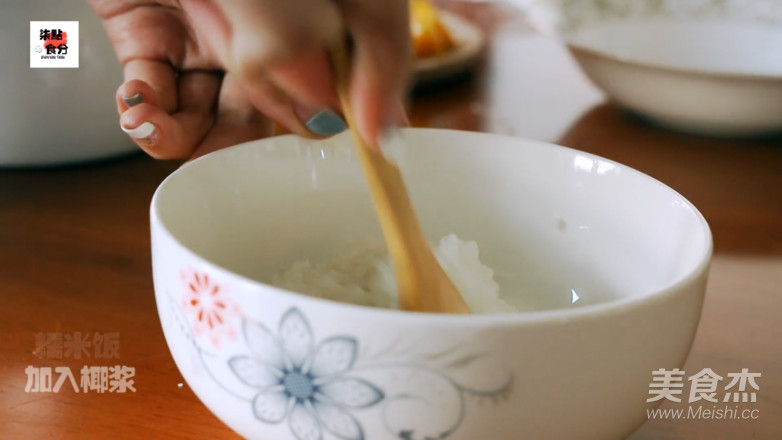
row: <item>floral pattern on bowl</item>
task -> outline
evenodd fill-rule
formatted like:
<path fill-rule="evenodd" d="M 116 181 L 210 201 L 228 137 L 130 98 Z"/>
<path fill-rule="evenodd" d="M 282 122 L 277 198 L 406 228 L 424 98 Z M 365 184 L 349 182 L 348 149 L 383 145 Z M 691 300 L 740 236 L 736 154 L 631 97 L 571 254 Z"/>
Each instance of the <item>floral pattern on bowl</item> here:
<path fill-rule="evenodd" d="M 219 348 L 221 340 L 225 338 L 232 340 L 236 339 L 233 319 L 239 315 L 239 306 L 228 296 L 225 288 L 210 278 L 208 274 L 189 269 L 181 271 L 180 275 L 185 288 L 181 298 L 182 308 L 190 318 L 189 320 L 196 338 L 207 337 L 214 348 Z"/>
<path fill-rule="evenodd" d="M 274 325 L 257 321 L 243 313 L 225 293 L 226 286 L 215 283 L 213 277 L 202 271 L 183 270 L 184 290 L 180 309 L 176 303 L 176 293 L 169 294 L 172 313 L 179 322 L 178 328 L 183 332 L 210 378 L 232 398 L 245 400 L 257 423 L 273 425 L 287 423 L 291 437 L 297 440 L 315 440 L 327 438 L 350 440 L 365 440 L 365 430 L 356 416 L 356 412 L 371 412 L 370 417 L 379 417 L 391 436 L 405 440 L 428 440 L 448 438 L 457 431 L 467 415 L 469 396 L 501 404 L 511 396 L 514 377 L 510 371 L 500 387 L 476 388 L 461 383 L 449 374 L 448 367 L 442 369 L 426 361 L 439 357 L 443 353 L 430 353 L 418 362 L 365 360 L 361 358 L 359 338 L 348 335 L 332 335 L 318 340 L 306 315 L 296 306 L 289 307 Z M 227 358 L 228 369 L 247 391 L 239 395 L 227 384 L 224 376 L 211 370 L 214 360 L 220 357 L 221 341 L 235 339 L 234 326 L 241 327 L 240 353 Z M 443 417 L 437 420 L 406 420 L 396 412 L 413 402 L 423 406 L 435 407 Z M 369 378 L 387 376 L 389 371 L 424 386 L 403 386 L 401 390 L 375 383 Z M 459 367 L 481 359 L 486 353 L 466 353 L 449 365 Z M 191 302 L 195 299 L 202 300 L 200 309 Z M 208 336 L 208 344 L 203 341 L 203 336 Z"/>
<path fill-rule="evenodd" d="M 252 401 L 253 413 L 258 420 L 267 423 L 278 423 L 288 418 L 291 430 L 298 439 L 320 439 L 323 429 L 341 438 L 352 439 L 363 438 L 363 429 L 348 410 L 370 408 L 384 399 L 384 393 L 370 382 L 348 375 L 356 360 L 358 342 L 353 337 L 339 336 L 328 338 L 315 345 L 312 331 L 306 319 L 297 308 L 291 308 L 280 320 L 278 333 L 274 333 L 262 324 L 244 320 L 244 340 L 252 353 L 231 358 L 229 363 L 234 373 L 242 382 L 259 391 Z"/>

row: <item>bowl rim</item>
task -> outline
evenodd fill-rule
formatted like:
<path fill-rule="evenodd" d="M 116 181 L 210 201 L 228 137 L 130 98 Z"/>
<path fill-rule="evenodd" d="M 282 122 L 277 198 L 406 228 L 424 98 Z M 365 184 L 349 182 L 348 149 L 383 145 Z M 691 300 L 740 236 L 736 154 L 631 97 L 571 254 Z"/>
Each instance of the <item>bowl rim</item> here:
<path fill-rule="evenodd" d="M 777 82 L 782 82 L 782 74 L 777 75 L 758 73 L 747 73 L 724 71 L 718 71 L 669 65 L 663 63 L 637 60 L 621 56 L 611 52 L 575 43 L 563 37 L 566 47 L 577 57 L 582 54 L 596 58 L 602 58 L 627 66 L 651 69 L 672 73 L 694 77 L 709 77 L 713 79 L 720 79 L 728 81 L 759 81 L 772 83 Z"/>
<path fill-rule="evenodd" d="M 662 182 L 640 171 L 612 160 L 590 153 L 552 143 L 498 134 L 434 128 L 402 128 L 404 132 L 413 133 L 418 132 L 464 134 L 508 139 L 549 149 L 565 151 L 610 163 L 626 172 L 640 176 L 681 202 L 695 217 L 704 232 L 703 252 L 692 269 L 667 286 L 641 294 L 577 307 L 490 314 L 447 314 L 424 312 L 410 312 L 401 310 L 358 305 L 310 296 L 274 286 L 234 272 L 209 260 L 181 242 L 166 226 L 158 211 L 159 199 L 168 182 L 197 162 L 207 161 L 236 150 L 284 138 L 305 139 L 292 134 L 255 140 L 242 143 L 207 154 L 184 164 L 164 179 L 155 190 L 150 203 L 150 221 L 151 239 L 154 245 L 156 230 L 196 260 L 199 265 L 227 279 L 233 279 L 248 287 L 255 293 L 265 292 L 286 298 L 292 304 L 305 305 L 339 311 L 360 313 L 363 318 L 373 320 L 411 320 L 418 323 L 430 323 L 440 325 L 452 325 L 465 328 L 523 326 L 542 324 L 568 323 L 579 320 L 589 320 L 629 313 L 666 300 L 680 292 L 687 292 L 686 287 L 706 280 L 713 253 L 713 235 L 705 218 L 695 206 L 678 192 Z M 153 269 L 157 251 L 152 246 Z M 155 296 L 165 294 L 155 287 Z M 702 297 L 704 289 L 693 293 Z"/>
<path fill-rule="evenodd" d="M 764 73 L 736 70 L 714 70 L 706 68 L 677 66 L 655 61 L 648 61 L 621 55 L 609 50 L 597 48 L 592 45 L 578 43 L 575 39 L 574 35 L 581 30 L 601 27 L 608 23 L 649 21 L 653 19 L 657 21 L 671 21 L 675 22 L 684 20 L 694 22 L 702 22 L 693 18 L 683 17 L 676 18 L 664 17 L 641 17 L 637 18 L 619 18 L 611 20 L 604 19 L 580 25 L 570 30 L 563 30 L 547 31 L 548 28 L 538 26 L 538 30 L 547 33 L 553 33 L 555 37 L 560 39 L 571 52 L 582 53 L 596 57 L 606 58 L 625 65 L 645 67 L 665 71 L 693 76 L 705 76 L 719 79 L 734 80 L 742 80 L 776 82 L 782 81 L 782 72 L 776 73 Z M 740 21 L 724 19 L 710 19 L 711 23 L 735 23 Z"/>

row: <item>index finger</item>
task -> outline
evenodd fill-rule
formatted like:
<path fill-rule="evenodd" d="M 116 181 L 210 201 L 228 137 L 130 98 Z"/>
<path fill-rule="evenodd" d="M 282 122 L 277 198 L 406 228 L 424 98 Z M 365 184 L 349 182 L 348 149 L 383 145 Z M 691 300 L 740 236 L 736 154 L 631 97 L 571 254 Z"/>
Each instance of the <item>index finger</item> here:
<path fill-rule="evenodd" d="M 409 66 L 412 58 L 407 0 L 355 0 L 341 3 L 348 29 L 353 37 L 354 45 L 353 65 L 351 75 L 350 95 L 351 105 L 355 110 L 357 127 L 362 137 L 369 145 L 377 146 L 379 136 L 388 128 L 403 124 L 405 119 L 402 102 L 408 81 Z"/>

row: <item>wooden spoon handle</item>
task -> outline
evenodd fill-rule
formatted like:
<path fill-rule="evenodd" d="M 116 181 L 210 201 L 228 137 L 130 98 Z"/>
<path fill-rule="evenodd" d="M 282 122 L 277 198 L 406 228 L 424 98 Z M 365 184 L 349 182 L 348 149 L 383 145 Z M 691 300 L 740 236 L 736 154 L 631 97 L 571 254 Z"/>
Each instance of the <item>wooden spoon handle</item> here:
<path fill-rule="evenodd" d="M 421 231 L 399 169 L 396 165 L 388 161 L 378 149 L 371 149 L 366 145 L 356 129 L 354 116 L 348 97 L 349 74 L 350 64 L 344 39 L 331 46 L 330 52 L 337 83 L 337 89 L 343 112 L 351 132 L 395 271 L 397 279 L 400 307 L 405 310 L 414 311 L 469 313 L 469 309 L 461 296 L 440 267 Z"/>

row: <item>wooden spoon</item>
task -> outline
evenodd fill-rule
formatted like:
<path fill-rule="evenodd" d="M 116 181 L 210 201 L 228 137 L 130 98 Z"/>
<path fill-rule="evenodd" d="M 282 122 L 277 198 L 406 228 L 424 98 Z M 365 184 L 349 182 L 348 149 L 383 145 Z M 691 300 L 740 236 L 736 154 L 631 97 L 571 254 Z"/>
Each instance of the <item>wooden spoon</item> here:
<path fill-rule="evenodd" d="M 398 167 L 384 158 L 382 153 L 365 145 L 356 129 L 354 116 L 348 97 L 350 63 L 345 42 L 341 40 L 329 49 L 337 84 L 337 89 L 343 112 L 351 132 L 390 255 L 396 276 L 400 305 L 403 310 L 427 312 L 454 313 L 470 313 L 469 308 L 456 288 L 442 269 L 427 242 L 418 223 Z"/>

